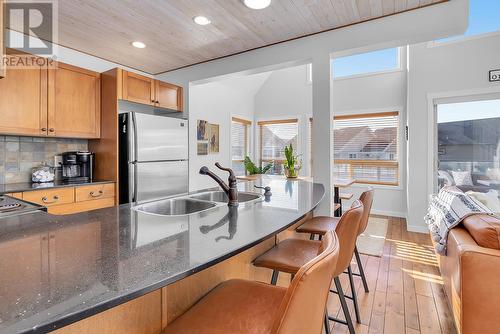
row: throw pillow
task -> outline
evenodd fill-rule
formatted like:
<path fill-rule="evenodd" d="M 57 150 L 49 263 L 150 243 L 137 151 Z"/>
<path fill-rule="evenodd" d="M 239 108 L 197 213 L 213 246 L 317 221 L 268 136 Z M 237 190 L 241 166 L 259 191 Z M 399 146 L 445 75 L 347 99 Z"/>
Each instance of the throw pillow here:
<path fill-rule="evenodd" d="M 446 171 L 442 170 L 438 170 L 438 177 L 444 180 L 444 186 L 450 186 L 455 185 L 455 183 L 451 175 Z"/>
<path fill-rule="evenodd" d="M 486 193 L 469 191 L 466 193 L 483 204 L 494 213 L 498 216 L 500 213 L 500 201 L 498 196 L 499 196 L 498 192 L 495 190 L 488 190 L 490 191 Z"/>
<path fill-rule="evenodd" d="M 456 185 L 459 186 L 472 186 L 473 184 L 472 180 L 471 173 L 470 171 L 451 171 L 452 175 Z"/>

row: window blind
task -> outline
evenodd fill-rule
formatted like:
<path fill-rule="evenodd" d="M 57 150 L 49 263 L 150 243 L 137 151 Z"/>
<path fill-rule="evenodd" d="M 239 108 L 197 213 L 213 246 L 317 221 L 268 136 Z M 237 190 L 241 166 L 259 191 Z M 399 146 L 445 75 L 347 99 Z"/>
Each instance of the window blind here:
<path fill-rule="evenodd" d="M 232 166 L 233 171 L 238 175 L 245 175 L 245 170 L 243 161 L 249 152 L 249 128 L 252 122 L 241 119 L 233 117 L 232 121 L 231 132 L 231 144 Z"/>
<path fill-rule="evenodd" d="M 398 142 L 398 112 L 386 112 L 383 113 L 340 116 L 334 117 L 334 172 L 337 177 L 354 179 L 360 183 L 399 185 Z"/>
<path fill-rule="evenodd" d="M 262 121 L 258 123 L 260 131 L 260 157 L 261 165 L 264 165 L 270 162 L 275 162 L 272 170 L 268 173 L 273 174 L 283 174 L 283 163 L 285 160 L 284 148 L 291 144 L 297 151 L 298 137 L 298 119 L 285 119 L 287 120 Z"/>

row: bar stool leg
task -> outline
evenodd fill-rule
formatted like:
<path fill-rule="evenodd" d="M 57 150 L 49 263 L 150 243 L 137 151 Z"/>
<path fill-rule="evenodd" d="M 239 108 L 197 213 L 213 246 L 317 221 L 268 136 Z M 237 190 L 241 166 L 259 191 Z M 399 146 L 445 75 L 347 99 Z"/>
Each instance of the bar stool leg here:
<path fill-rule="evenodd" d="M 355 332 L 352 321 L 343 291 L 342 286 L 338 277 L 335 277 L 334 280 L 342 308 L 350 334 L 355 334 Z M 339 320 L 329 316 L 329 319 L 334 321 L 338 321 Z"/>
<path fill-rule="evenodd" d="M 360 318 L 359 306 L 358 304 L 355 286 L 354 287 L 354 283 L 351 266 L 349 264 L 348 269 L 349 281 L 351 289 L 352 298 L 354 306 L 356 319 L 357 323 L 361 323 Z"/>
<path fill-rule="evenodd" d="M 363 267 L 359 253 L 356 246 L 354 251 L 356 259 L 357 264 L 359 269 L 360 274 L 364 288 L 365 292 L 368 293 L 369 291 L 369 290 Z"/>
<path fill-rule="evenodd" d="M 315 235 L 311 233 L 310 236 L 310 240 L 314 240 L 315 239 Z"/>
<path fill-rule="evenodd" d="M 272 286 L 277 284 L 278 274 L 279 276 L 279 271 L 277 270 L 273 270 L 271 281 Z"/>
<path fill-rule="evenodd" d="M 326 309 L 325 311 L 324 326 L 325 330 L 325 334 L 331 334 L 331 331 L 329 326 L 329 322 L 328 313 Z"/>

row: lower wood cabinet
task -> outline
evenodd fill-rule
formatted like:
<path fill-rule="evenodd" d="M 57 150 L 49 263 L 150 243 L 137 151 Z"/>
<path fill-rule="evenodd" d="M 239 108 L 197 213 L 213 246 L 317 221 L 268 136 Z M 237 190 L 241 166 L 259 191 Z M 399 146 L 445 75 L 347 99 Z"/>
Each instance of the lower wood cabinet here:
<path fill-rule="evenodd" d="M 48 189 L 29 191 L 21 193 L 8 194 L 14 197 L 21 198 L 26 201 L 38 204 L 47 207 L 49 213 L 57 215 L 69 214 L 88 211 L 103 208 L 115 206 L 115 183 L 104 183 L 102 184 L 93 184 L 91 185 Z"/>

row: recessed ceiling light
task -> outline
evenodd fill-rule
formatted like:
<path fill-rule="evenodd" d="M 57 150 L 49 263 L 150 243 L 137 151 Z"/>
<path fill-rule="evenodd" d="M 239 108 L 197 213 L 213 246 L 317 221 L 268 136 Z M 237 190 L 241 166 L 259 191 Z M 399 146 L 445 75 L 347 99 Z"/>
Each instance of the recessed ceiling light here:
<path fill-rule="evenodd" d="M 263 9 L 267 7 L 271 4 L 271 0 L 243 0 L 243 2 L 248 8 L 255 9 Z"/>
<path fill-rule="evenodd" d="M 135 48 L 139 48 L 141 49 L 146 47 L 146 45 L 142 42 L 138 41 L 134 41 L 133 43 L 132 41 L 132 46 L 137 47 Z"/>
<path fill-rule="evenodd" d="M 196 24 L 201 25 L 207 25 L 211 23 L 210 19 L 204 16 L 196 16 L 192 18 L 194 19 L 193 20 Z"/>

